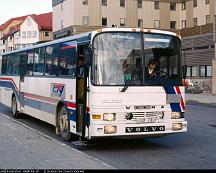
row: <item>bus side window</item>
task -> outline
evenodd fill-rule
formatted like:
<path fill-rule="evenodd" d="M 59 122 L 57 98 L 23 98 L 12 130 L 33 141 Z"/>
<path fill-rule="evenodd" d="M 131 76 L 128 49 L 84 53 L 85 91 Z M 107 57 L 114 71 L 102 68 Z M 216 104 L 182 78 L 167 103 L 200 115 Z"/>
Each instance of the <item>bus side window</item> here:
<path fill-rule="evenodd" d="M 27 70 L 26 74 L 29 75 L 33 75 L 33 71 L 34 59 L 34 51 L 32 50 L 30 51 L 28 51 L 27 56 Z"/>
<path fill-rule="evenodd" d="M 12 59 L 12 65 L 13 63 L 12 68 L 12 75 L 19 75 L 20 71 L 20 58 L 19 54 L 15 54 L 17 53 L 13 54 Z"/>
<path fill-rule="evenodd" d="M 59 74 L 65 76 L 71 76 L 75 78 L 76 76 L 76 69 L 77 57 L 77 53 L 76 48 L 77 46 L 75 41 L 69 41 L 71 42 L 66 42 L 61 45 L 61 54 L 59 58 L 59 63 L 60 69 Z"/>
<path fill-rule="evenodd" d="M 34 72 L 33 74 L 37 76 L 43 76 L 44 72 L 44 47 L 40 47 L 42 48 L 35 49 L 34 60 Z"/>
<path fill-rule="evenodd" d="M 2 58 L 2 74 L 6 74 L 7 64 L 7 57 L 5 56 L 3 57 Z"/>
<path fill-rule="evenodd" d="M 56 45 L 50 45 L 45 48 L 45 59 L 46 63 L 45 68 L 45 75 L 47 76 L 51 75 L 52 76 L 57 76 L 59 75 L 58 68 L 58 47 L 60 46 Z"/>
<path fill-rule="evenodd" d="M 23 77 L 27 74 L 26 73 L 27 68 L 26 70 L 27 64 L 26 65 L 27 59 L 27 52 L 24 52 L 20 53 L 19 57 L 20 55 L 20 76 Z"/>
<path fill-rule="evenodd" d="M 13 61 L 12 60 L 13 56 L 12 55 L 8 55 L 7 60 L 6 74 L 7 75 L 12 75 Z"/>

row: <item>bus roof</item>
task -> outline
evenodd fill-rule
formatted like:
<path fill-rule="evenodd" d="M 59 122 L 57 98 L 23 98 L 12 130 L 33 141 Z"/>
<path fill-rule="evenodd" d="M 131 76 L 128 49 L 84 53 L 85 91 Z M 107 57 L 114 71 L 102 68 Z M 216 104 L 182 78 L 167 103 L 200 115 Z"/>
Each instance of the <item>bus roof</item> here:
<path fill-rule="evenodd" d="M 115 28 L 105 28 L 99 29 L 93 32 L 93 33 L 106 32 L 113 32 L 117 31 L 130 32 L 138 32 L 153 33 L 162 34 L 174 36 L 181 38 L 180 35 L 177 34 L 173 32 L 162 30 L 152 29 L 136 28 L 119 28 L 113 27 Z"/>
<path fill-rule="evenodd" d="M 120 28 L 114 27 L 112 28 L 102 28 L 91 32 L 87 32 L 82 34 L 71 36 L 64 38 L 58 39 L 51 41 L 39 44 L 37 44 L 31 47 L 19 49 L 17 50 L 4 53 L 0 54 L 1 55 L 5 55 L 20 52 L 30 50 L 35 48 L 39 48 L 41 47 L 55 44 L 67 41 L 71 41 L 77 39 L 85 37 L 89 37 L 89 39 L 92 33 L 92 37 L 96 34 L 102 32 L 117 32 L 115 31 L 124 32 L 141 32 L 162 34 L 174 36 L 181 38 L 179 35 L 173 32 L 161 30 L 153 29 L 134 28 Z"/>

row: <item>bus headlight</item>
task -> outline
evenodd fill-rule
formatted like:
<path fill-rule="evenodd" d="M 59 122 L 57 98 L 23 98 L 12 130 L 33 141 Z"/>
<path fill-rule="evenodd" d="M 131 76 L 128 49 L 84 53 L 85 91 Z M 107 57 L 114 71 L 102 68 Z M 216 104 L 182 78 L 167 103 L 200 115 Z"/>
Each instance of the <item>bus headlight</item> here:
<path fill-rule="evenodd" d="M 171 119 L 180 119 L 181 117 L 181 116 L 180 112 L 171 112 Z"/>
<path fill-rule="evenodd" d="M 104 113 L 103 116 L 103 120 L 106 121 L 114 121 L 115 119 L 115 114 L 113 113 Z"/>
<path fill-rule="evenodd" d="M 104 133 L 107 134 L 113 134 L 117 132 L 117 126 L 105 126 L 104 129 Z"/>

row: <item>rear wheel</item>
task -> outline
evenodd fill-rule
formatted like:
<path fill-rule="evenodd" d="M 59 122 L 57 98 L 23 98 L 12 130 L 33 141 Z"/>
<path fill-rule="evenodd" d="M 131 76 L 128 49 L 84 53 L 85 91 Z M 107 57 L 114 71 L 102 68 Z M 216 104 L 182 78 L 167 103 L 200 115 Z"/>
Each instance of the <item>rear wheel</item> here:
<path fill-rule="evenodd" d="M 12 98 L 11 108 L 12 110 L 12 114 L 14 118 L 19 118 L 20 116 L 20 115 L 17 109 L 17 103 L 16 98 L 14 95 Z"/>
<path fill-rule="evenodd" d="M 65 106 L 63 106 L 60 108 L 59 115 L 59 122 L 58 120 L 59 124 L 59 131 L 60 135 L 63 139 L 64 140 L 68 142 L 70 142 L 72 137 L 72 135 L 70 131 L 70 122 L 68 114 L 66 109 Z"/>

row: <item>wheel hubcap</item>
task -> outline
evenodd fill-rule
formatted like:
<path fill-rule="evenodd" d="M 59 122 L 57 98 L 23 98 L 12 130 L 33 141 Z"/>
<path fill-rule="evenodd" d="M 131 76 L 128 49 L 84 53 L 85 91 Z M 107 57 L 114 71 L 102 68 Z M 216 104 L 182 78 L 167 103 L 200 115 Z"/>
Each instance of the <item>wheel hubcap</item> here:
<path fill-rule="evenodd" d="M 60 131 L 63 132 L 67 132 L 68 128 L 68 118 L 66 113 L 65 113 L 61 115 L 60 116 Z"/>

